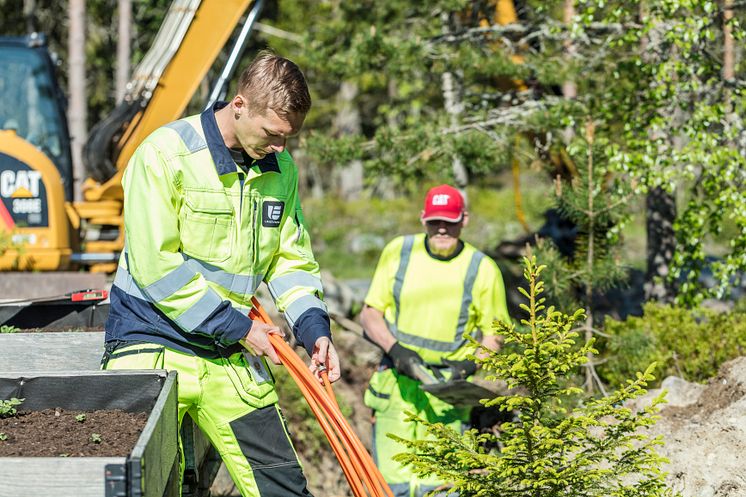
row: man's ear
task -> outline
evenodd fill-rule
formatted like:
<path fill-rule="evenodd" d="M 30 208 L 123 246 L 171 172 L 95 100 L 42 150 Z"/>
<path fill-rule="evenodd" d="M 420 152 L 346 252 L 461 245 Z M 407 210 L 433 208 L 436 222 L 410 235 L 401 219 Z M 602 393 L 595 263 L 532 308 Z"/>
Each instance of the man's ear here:
<path fill-rule="evenodd" d="M 465 210 L 463 215 L 462 222 L 462 226 L 465 227 L 468 225 L 469 217 L 467 210 L 466 212 Z"/>
<path fill-rule="evenodd" d="M 236 94 L 233 98 L 230 103 L 232 109 L 234 113 L 239 113 L 247 111 L 246 107 L 247 107 L 245 99 L 239 94 Z"/>
<path fill-rule="evenodd" d="M 423 227 L 427 226 L 426 225 L 426 223 L 423 218 L 425 213 L 423 209 L 420 214 L 420 221 Z"/>

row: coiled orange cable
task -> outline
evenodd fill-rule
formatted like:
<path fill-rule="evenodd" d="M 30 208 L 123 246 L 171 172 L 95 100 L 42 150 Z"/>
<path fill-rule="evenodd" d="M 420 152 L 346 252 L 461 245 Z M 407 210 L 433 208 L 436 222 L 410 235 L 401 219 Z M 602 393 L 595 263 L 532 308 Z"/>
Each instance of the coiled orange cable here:
<path fill-rule="evenodd" d="M 355 497 L 393 497 L 393 494 L 371 457 L 340 411 L 331 384 L 325 371 L 320 373 L 325 387 L 323 390 L 302 360 L 280 336 L 272 334 L 269 337 L 270 342 L 276 350 L 280 359 L 298 386 L 317 419 L 337 458 Z M 253 308 L 249 314 L 249 318 L 269 324 L 273 323 L 256 298 L 252 299 Z"/>

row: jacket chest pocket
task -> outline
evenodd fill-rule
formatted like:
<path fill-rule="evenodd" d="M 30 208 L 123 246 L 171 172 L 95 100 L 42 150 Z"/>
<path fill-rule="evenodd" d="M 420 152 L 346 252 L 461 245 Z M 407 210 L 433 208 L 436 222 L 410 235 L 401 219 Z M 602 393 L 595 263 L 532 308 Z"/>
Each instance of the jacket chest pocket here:
<path fill-rule="evenodd" d="M 184 203 L 180 212 L 181 234 L 182 251 L 188 255 L 206 262 L 221 262 L 227 260 L 233 251 L 235 224 L 235 217 L 228 199 L 223 191 L 207 191 L 185 190 Z"/>

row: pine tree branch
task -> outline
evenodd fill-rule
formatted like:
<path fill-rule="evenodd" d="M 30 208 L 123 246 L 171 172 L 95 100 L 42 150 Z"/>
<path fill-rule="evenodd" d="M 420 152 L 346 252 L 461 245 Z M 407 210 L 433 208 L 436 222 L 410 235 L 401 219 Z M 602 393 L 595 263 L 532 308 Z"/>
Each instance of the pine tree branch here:
<path fill-rule="evenodd" d="M 526 123 L 526 118 L 536 111 L 546 111 L 553 104 L 557 104 L 564 101 L 559 97 L 548 97 L 541 100 L 529 100 L 515 106 L 507 108 L 500 108 L 489 113 L 496 116 L 491 118 L 471 121 L 461 125 L 443 129 L 443 134 L 456 134 L 480 128 L 489 128 L 501 126 L 518 126 Z"/>
<path fill-rule="evenodd" d="M 436 36 L 429 39 L 428 43 L 454 43 L 465 40 L 483 38 L 487 34 L 495 34 L 501 37 L 513 35 L 515 44 L 524 44 L 534 38 L 538 38 L 554 40 L 564 40 L 572 37 L 569 29 L 563 24 L 552 21 L 548 21 L 540 26 L 514 23 L 503 25 L 494 25 L 483 27 L 469 28 L 464 30 Z M 635 23 L 612 23 L 594 22 L 584 27 L 586 30 L 595 33 L 608 33 L 621 34 L 629 30 L 642 29 L 642 25 Z M 526 35 L 521 38 L 514 37 L 517 35 Z"/>

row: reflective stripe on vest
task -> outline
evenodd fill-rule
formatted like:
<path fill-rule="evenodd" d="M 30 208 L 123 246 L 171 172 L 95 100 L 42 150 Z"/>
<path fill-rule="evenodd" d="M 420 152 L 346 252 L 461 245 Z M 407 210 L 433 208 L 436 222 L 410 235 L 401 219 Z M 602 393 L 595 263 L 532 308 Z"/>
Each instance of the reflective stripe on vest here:
<path fill-rule="evenodd" d="M 404 238 L 400 255 L 400 260 L 394 283 L 393 293 L 395 312 L 395 319 L 394 323 L 387 322 L 389 328 L 395 338 L 406 344 L 439 352 L 450 352 L 458 350 L 466 341 L 463 337 L 468 319 L 470 306 L 472 302 L 472 293 L 478 270 L 484 254 L 478 251 L 474 252 L 469 264 L 464 281 L 462 303 L 457 323 L 456 331 L 453 343 L 430 339 L 408 333 L 398 329 L 399 314 L 401 293 L 414 242 L 414 236 L 409 235 Z"/>

